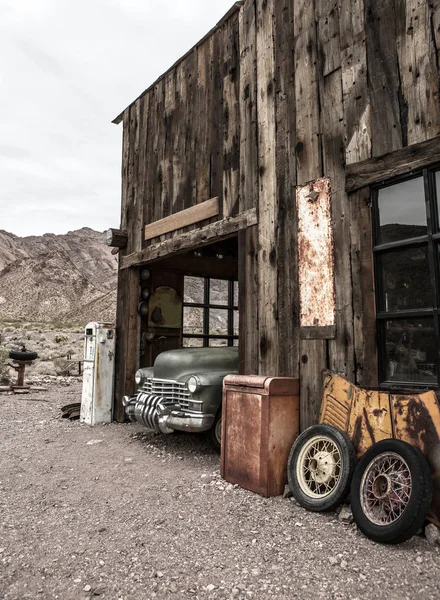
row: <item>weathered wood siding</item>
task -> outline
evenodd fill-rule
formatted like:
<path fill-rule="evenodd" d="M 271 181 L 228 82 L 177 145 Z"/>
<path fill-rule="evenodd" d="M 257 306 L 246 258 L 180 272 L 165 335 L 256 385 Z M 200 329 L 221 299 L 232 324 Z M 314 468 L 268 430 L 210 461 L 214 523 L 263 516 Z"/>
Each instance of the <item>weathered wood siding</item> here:
<path fill-rule="evenodd" d="M 129 244 L 126 254 L 139 251 L 147 244 L 178 235 L 182 229 L 145 242 L 143 234 L 143 226 L 215 197 L 220 198 L 221 214 L 213 220 L 238 214 L 239 200 L 240 128 L 238 33 L 240 14 L 236 11 L 130 106 L 123 113 L 124 135 L 128 148 L 124 143 L 123 207 L 129 235 Z M 188 226 L 183 231 L 191 230 L 195 226 Z"/>
<path fill-rule="evenodd" d="M 321 398 L 321 369 L 328 367 L 363 385 L 377 384 L 377 370 L 370 195 L 367 187 L 348 195 L 345 190 L 345 167 L 440 135 L 439 71 L 440 3 L 413 0 L 248 0 L 123 113 L 124 129 L 123 156 L 122 225 L 129 232 L 129 246 L 122 255 L 143 249 L 143 226 L 213 197 L 220 197 L 221 211 L 218 220 L 256 207 L 259 223 L 239 233 L 240 322 L 241 372 L 301 377 L 301 427 L 316 421 Z M 335 339 L 300 339 L 297 263 L 308 256 L 298 256 L 295 187 L 324 176 L 331 178 L 335 248 L 336 332 Z M 119 312 L 130 304 L 120 291 Z"/>

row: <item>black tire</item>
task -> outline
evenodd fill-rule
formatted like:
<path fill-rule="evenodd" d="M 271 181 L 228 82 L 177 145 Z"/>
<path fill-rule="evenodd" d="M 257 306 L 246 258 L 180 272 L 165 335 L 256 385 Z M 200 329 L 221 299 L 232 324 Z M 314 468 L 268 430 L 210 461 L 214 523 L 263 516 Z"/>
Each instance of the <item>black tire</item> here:
<path fill-rule="evenodd" d="M 38 358 L 38 356 L 36 352 L 30 351 L 10 351 L 9 353 L 9 357 L 13 360 L 15 360 L 25 362 L 32 361 Z"/>
<path fill-rule="evenodd" d="M 363 456 L 356 467 L 351 486 L 351 506 L 355 522 L 361 531 L 373 541 L 390 544 L 401 543 L 411 538 L 423 525 L 432 499 L 432 482 L 430 469 L 427 461 L 419 449 L 403 441 L 391 439 L 387 439 L 374 444 Z M 380 522 L 392 518 L 394 513 L 393 522 Z M 386 470 L 386 474 L 380 473 L 381 468 Z M 394 457 L 396 462 L 392 468 Z M 387 466 L 386 460 L 390 461 Z"/>
<path fill-rule="evenodd" d="M 221 448 L 221 438 L 222 416 L 222 412 L 221 407 L 216 416 L 213 424 L 211 428 L 207 432 L 207 437 L 208 441 L 212 447 L 216 452 L 220 454 Z"/>
<path fill-rule="evenodd" d="M 320 424 L 311 427 L 304 431 L 297 439 L 291 449 L 287 464 L 288 483 L 292 494 L 299 504 L 309 511 L 318 512 L 331 510 L 344 501 L 348 493 L 356 464 L 356 453 L 353 444 L 345 433 L 334 427 L 324 424 Z M 332 453 L 328 452 L 329 448 L 333 448 Z M 316 449 L 315 455 L 310 454 Z M 322 443 L 318 439 L 322 437 Z M 308 475 L 310 480 L 306 481 Z"/>

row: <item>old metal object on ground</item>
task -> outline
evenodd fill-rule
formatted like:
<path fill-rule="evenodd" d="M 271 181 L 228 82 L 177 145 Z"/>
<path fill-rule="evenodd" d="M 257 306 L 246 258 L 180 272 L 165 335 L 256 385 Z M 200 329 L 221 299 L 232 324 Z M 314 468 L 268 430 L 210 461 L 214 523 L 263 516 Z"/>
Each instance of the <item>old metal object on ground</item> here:
<path fill-rule="evenodd" d="M 323 396 L 319 422 L 330 424 L 344 431 L 353 442 L 359 459 L 374 444 L 382 440 L 392 438 L 404 441 L 419 449 L 427 459 L 432 471 L 433 483 L 433 494 L 431 507 L 428 519 L 440 526 L 440 408 L 435 391 L 367 389 L 360 388 L 334 372 L 326 370 L 322 373 L 324 377 Z"/>
<path fill-rule="evenodd" d="M 287 481 L 287 459 L 292 445 L 299 433 L 299 380 L 294 378 L 274 378 L 262 376 L 250 376 L 228 375 L 224 380 L 222 408 L 223 414 L 221 454 L 221 475 L 226 480 L 267 497 L 281 495 Z"/>

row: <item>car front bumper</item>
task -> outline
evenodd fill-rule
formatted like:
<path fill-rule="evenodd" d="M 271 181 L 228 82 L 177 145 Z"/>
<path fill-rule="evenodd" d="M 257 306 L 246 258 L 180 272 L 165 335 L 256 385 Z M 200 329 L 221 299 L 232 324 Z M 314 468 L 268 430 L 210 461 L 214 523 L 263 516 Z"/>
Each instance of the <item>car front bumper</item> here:
<path fill-rule="evenodd" d="M 163 397 L 141 392 L 133 396 L 124 396 L 123 403 L 127 415 L 131 420 L 135 420 L 151 430 L 169 434 L 176 430 L 188 432 L 202 432 L 210 429 L 214 423 L 215 415 L 202 413 L 183 411 L 179 404 L 173 403 Z"/>

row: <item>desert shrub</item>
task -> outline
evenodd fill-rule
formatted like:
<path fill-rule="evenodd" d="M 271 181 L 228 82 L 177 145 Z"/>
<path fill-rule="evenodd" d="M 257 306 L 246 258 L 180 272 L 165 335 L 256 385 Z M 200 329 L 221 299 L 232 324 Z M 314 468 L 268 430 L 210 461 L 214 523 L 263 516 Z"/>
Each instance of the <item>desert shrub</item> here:
<path fill-rule="evenodd" d="M 55 342 L 59 344 L 59 343 L 63 343 L 68 341 L 68 337 L 64 335 L 57 335 L 55 338 Z"/>

